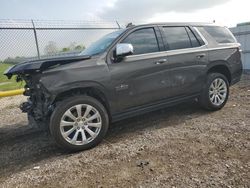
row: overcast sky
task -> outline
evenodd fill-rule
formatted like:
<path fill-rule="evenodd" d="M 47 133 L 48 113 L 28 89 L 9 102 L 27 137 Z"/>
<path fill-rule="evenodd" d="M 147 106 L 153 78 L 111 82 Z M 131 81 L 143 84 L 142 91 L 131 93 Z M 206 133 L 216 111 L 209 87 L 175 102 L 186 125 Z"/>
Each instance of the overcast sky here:
<path fill-rule="evenodd" d="M 19 19 L 66 20 L 97 20 L 101 19 L 110 20 L 116 20 L 130 22 L 159 22 L 184 21 L 207 22 L 211 22 L 215 19 L 217 23 L 229 26 L 235 26 L 237 23 L 242 22 L 250 21 L 250 15 L 249 10 L 250 4 L 250 0 L 93 0 L 89 1 L 85 0 L 0 0 L 0 19 Z"/>

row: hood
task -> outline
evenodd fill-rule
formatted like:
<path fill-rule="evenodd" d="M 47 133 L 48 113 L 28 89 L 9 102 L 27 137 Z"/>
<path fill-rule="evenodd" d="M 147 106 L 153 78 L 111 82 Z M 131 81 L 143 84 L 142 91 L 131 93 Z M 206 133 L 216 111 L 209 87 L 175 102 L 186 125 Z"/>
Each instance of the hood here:
<path fill-rule="evenodd" d="M 70 57 L 64 57 L 47 59 L 37 60 L 24 62 L 13 66 L 6 70 L 4 74 L 5 75 L 10 79 L 13 75 L 20 74 L 30 74 L 43 71 L 54 66 L 62 65 L 66 64 L 80 61 L 89 59 L 92 57 L 90 56 L 72 56 Z"/>

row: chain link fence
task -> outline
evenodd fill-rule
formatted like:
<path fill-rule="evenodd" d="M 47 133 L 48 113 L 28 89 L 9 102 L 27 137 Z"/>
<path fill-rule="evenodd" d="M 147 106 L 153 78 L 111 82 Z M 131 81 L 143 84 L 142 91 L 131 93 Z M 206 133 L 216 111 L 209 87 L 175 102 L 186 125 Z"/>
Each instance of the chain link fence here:
<path fill-rule="evenodd" d="M 26 60 L 42 59 L 52 57 L 75 55 L 81 52 L 93 42 L 105 35 L 121 28 L 118 22 L 90 21 L 52 21 L 30 20 L 0 20 L 0 91 L 10 90 L 23 87 L 23 85 L 15 83 L 14 79 L 9 81 L 2 73 L 10 66 Z"/>

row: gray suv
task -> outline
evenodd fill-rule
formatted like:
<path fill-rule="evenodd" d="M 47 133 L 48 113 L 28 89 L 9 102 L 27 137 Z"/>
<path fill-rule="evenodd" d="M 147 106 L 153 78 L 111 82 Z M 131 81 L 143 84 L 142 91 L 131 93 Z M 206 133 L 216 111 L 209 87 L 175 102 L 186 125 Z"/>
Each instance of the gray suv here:
<path fill-rule="evenodd" d="M 164 23 L 133 26 L 110 33 L 91 45 L 78 56 L 49 59 L 25 62 L 14 66 L 5 72 L 6 76 L 10 78 L 15 74 L 18 81 L 24 80 L 26 83 L 24 95 L 29 96 L 28 101 L 21 105 L 22 111 L 28 113 L 29 124 L 48 127 L 56 142 L 65 149 L 73 151 L 85 150 L 94 147 L 104 138 L 110 123 L 151 111 L 174 105 L 183 101 L 196 99 L 207 110 L 219 110 L 226 104 L 229 93 L 229 87 L 240 80 L 242 73 L 242 65 L 240 51 L 240 46 L 230 31 L 225 27 L 217 26 L 213 24 L 189 23 Z"/>

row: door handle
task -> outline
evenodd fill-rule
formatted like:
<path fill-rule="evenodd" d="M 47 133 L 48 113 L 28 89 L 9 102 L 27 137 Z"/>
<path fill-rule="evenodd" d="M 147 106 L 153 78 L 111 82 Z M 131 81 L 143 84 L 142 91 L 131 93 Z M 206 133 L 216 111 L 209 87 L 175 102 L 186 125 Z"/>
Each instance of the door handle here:
<path fill-rule="evenodd" d="M 196 56 L 198 59 L 204 58 L 206 55 L 204 54 L 200 54 Z"/>
<path fill-rule="evenodd" d="M 157 65 L 159 65 L 167 62 L 167 59 L 161 59 L 157 61 L 154 63 Z"/>

